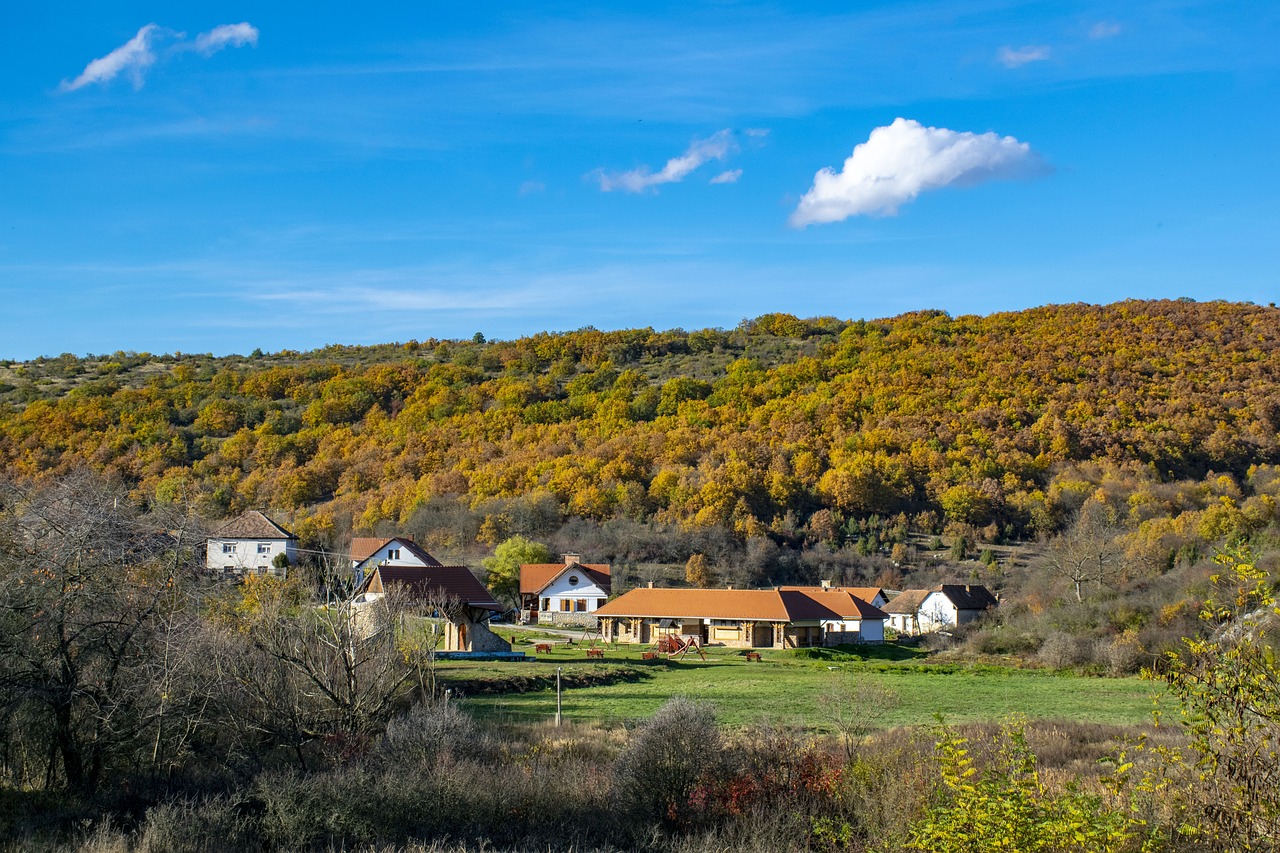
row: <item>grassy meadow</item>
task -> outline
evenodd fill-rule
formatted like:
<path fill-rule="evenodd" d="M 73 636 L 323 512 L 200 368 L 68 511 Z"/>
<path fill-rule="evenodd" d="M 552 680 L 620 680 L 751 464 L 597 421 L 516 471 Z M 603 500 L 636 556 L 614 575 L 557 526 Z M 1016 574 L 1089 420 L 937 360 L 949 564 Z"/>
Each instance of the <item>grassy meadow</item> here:
<path fill-rule="evenodd" d="M 440 665 L 440 678 L 462 692 L 465 708 L 494 721 L 531 722 L 553 717 L 555 709 L 554 679 L 556 667 L 563 667 L 563 716 L 572 721 L 620 724 L 649 717 L 670 697 L 680 695 L 714 704 L 719 722 L 736 727 L 768 720 L 819 730 L 832 728 L 821 702 L 823 695 L 868 683 L 894 692 L 897 704 L 869 711 L 877 726 L 886 727 L 932 724 L 939 714 L 950 723 L 996 721 L 1015 715 L 1036 719 L 1135 725 L 1149 722 L 1157 685 L 1141 679 L 1092 677 L 1063 672 L 998 665 L 928 662 L 920 652 L 892 645 L 855 651 L 826 650 L 762 651 L 762 662 L 748 662 L 740 650 L 709 648 L 705 662 L 692 653 L 681 660 L 642 661 L 639 646 L 605 647 L 605 661 L 587 661 L 583 644 L 558 644 L 532 662 L 507 664 L 449 663 Z"/>

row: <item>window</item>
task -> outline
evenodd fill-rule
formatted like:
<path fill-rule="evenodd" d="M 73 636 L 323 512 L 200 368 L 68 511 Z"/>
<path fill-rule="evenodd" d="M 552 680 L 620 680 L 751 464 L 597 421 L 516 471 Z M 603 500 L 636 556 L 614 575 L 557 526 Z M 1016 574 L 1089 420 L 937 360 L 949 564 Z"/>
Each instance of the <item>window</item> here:
<path fill-rule="evenodd" d="M 578 612 L 585 612 L 587 609 L 587 603 L 586 599 L 578 599 L 575 603 L 575 607 L 574 609 Z"/>
<path fill-rule="evenodd" d="M 393 549 L 388 549 L 387 554 L 387 560 L 400 560 L 401 550 L 397 548 Z"/>
<path fill-rule="evenodd" d="M 603 598 L 596 599 L 596 604 L 597 608 L 602 607 L 607 603 L 607 599 Z"/>
<path fill-rule="evenodd" d="M 570 575 L 568 579 L 568 583 L 572 586 L 576 586 L 579 582 L 579 578 L 575 575 Z"/>
<path fill-rule="evenodd" d="M 271 546 L 270 543 L 261 543 L 261 542 L 257 544 L 257 554 L 269 554 L 271 550 Z"/>
<path fill-rule="evenodd" d="M 571 612 L 572 608 L 572 601 L 568 599 L 561 599 L 560 602 L 562 612 Z"/>
<path fill-rule="evenodd" d="M 222 549 L 222 553 L 226 554 L 235 553 L 235 547 L 234 543 L 222 543 L 221 547 Z"/>
<path fill-rule="evenodd" d="M 550 598 L 542 598 L 542 604 L 541 609 L 545 611 L 551 610 L 551 602 Z"/>

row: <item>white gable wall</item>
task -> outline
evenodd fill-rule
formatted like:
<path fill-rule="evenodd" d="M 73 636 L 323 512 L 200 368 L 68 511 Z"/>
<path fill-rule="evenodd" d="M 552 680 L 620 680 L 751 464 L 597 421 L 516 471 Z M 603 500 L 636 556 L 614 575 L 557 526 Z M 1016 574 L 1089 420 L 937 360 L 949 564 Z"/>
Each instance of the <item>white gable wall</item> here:
<path fill-rule="evenodd" d="M 922 633 L 956 627 L 958 623 L 958 610 L 948 597 L 941 592 L 933 592 L 924 599 L 918 611 L 919 628 Z"/>
<path fill-rule="evenodd" d="M 603 600 L 607 599 L 608 595 L 587 573 L 577 568 L 569 568 L 559 574 L 539 593 L 539 605 L 543 612 L 594 612 Z M 579 608 L 579 601 L 585 606 Z"/>

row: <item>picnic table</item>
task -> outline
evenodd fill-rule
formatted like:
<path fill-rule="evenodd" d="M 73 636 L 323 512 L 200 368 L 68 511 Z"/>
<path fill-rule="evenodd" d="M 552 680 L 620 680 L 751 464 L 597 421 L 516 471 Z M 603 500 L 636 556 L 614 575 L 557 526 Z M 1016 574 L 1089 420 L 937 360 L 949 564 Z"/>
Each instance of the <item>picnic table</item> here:
<path fill-rule="evenodd" d="M 752 651 L 753 652 L 748 652 L 744 655 L 745 659 L 749 662 L 753 661 L 758 662 L 762 662 L 762 657 L 760 653 Z"/>
<path fill-rule="evenodd" d="M 597 648 L 588 648 L 586 651 L 586 657 L 591 658 L 604 659 L 604 650 Z"/>
<path fill-rule="evenodd" d="M 535 653 L 541 654 L 544 653 L 550 653 L 552 650 L 552 644 L 548 643 L 540 643 L 535 645 Z"/>

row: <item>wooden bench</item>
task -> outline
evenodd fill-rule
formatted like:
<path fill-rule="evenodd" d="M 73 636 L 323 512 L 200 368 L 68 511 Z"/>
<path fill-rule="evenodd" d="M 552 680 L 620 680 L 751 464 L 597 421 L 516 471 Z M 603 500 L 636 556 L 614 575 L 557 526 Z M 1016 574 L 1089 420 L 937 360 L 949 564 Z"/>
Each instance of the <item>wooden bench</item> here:
<path fill-rule="evenodd" d="M 758 662 L 762 662 L 762 655 L 758 652 L 747 652 L 744 656 L 747 662 L 753 661 Z"/>
<path fill-rule="evenodd" d="M 549 643 L 540 643 L 535 646 L 535 653 L 539 654 L 546 653 L 550 653 L 552 650 L 552 645 Z"/>
<path fill-rule="evenodd" d="M 642 653 L 642 660 L 656 660 L 661 656 L 656 652 L 649 651 Z"/>
<path fill-rule="evenodd" d="M 586 651 L 586 657 L 590 659 L 591 658 L 604 659 L 604 650 L 597 648 L 588 648 Z"/>

